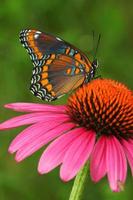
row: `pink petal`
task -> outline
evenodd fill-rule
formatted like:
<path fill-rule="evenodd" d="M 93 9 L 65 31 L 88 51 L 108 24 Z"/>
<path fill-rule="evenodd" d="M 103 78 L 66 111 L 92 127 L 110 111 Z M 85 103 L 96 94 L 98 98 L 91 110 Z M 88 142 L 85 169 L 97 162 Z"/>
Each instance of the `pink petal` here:
<path fill-rule="evenodd" d="M 92 153 L 90 164 L 90 171 L 91 177 L 93 181 L 97 182 L 104 176 L 105 176 L 107 170 L 106 169 L 106 140 L 105 136 L 101 136 L 98 140 L 96 144 Z"/>
<path fill-rule="evenodd" d="M 63 135 L 58 138 L 48 146 L 49 147 L 45 150 L 40 159 L 38 169 L 39 173 L 44 174 L 42 173 L 47 173 L 56 167 L 61 163 L 68 148 L 74 140 L 80 136 L 83 131 L 83 128 L 77 128 L 70 131 L 66 134 Z"/>
<path fill-rule="evenodd" d="M 126 178 L 127 170 L 127 164 L 125 154 L 121 145 L 117 138 L 114 137 L 116 136 L 111 136 L 106 138 L 106 145 L 107 153 L 106 158 L 107 164 L 106 162 L 107 168 L 107 173 L 109 181 L 110 187 L 113 191 L 117 192 L 120 191 L 120 190 L 124 183 Z"/>
<path fill-rule="evenodd" d="M 48 122 L 50 121 L 39 122 L 31 126 L 30 126 L 22 131 L 19 135 L 17 135 L 10 145 L 9 148 L 9 152 L 12 153 L 16 152 L 16 151 L 29 142 L 33 141 L 34 140 L 43 134 L 45 134 L 45 132 L 50 131 L 52 128 L 52 130 L 57 127 L 64 122 L 65 124 L 65 122 L 64 118 L 58 121 L 54 121 Z"/>
<path fill-rule="evenodd" d="M 95 132 L 91 131 L 86 131 L 86 129 L 84 129 L 82 133 L 78 138 L 74 140 L 72 144 L 66 153 L 64 159 L 63 158 L 63 163 L 61 167 L 60 174 L 61 179 L 65 181 L 68 181 L 72 179 L 78 172 L 81 169 L 88 159 L 93 149 L 95 141 Z"/>
<path fill-rule="evenodd" d="M 67 123 L 61 124 L 55 128 L 50 130 L 47 132 L 42 132 L 42 134 L 37 137 L 37 136 L 31 140 L 29 141 L 17 151 L 15 159 L 17 159 L 15 160 L 19 162 L 21 161 L 32 154 L 46 144 L 60 135 L 74 127 L 75 127 L 75 124 L 74 124 L 70 122 L 71 123 Z"/>
<path fill-rule="evenodd" d="M 124 140 L 123 138 L 122 142 L 124 150 L 128 160 L 132 173 L 132 177 L 133 175 L 133 139 L 128 140 Z"/>
<path fill-rule="evenodd" d="M 3 107 L 10 109 L 21 112 L 39 112 L 43 111 L 42 112 L 46 111 L 53 112 L 65 112 L 66 108 L 66 106 L 62 105 L 63 106 L 59 105 L 55 105 L 57 106 L 53 105 L 44 104 L 30 103 L 23 103 L 19 102 L 21 103 L 13 103 L 7 104 Z"/>
<path fill-rule="evenodd" d="M 12 119 L 7 120 L 0 124 L 0 130 L 7 129 L 9 129 L 14 128 L 19 126 L 31 124 L 43 121 L 55 120 L 55 119 L 57 120 L 61 118 L 68 119 L 69 119 L 69 116 L 66 114 L 61 114 L 49 113 L 51 114 L 47 113 L 48 114 L 41 112 L 36 113 L 38 112 L 35 113 L 27 114 L 11 118 Z"/>

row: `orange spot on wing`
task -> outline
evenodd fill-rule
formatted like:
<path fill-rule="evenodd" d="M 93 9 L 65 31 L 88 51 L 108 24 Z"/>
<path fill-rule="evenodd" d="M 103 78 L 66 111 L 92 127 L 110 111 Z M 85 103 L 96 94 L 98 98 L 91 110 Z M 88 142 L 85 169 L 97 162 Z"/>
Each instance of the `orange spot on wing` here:
<path fill-rule="evenodd" d="M 41 77 L 42 75 L 42 79 L 44 79 L 48 78 L 48 73 L 44 72 L 46 73 L 42 73 Z"/>
<path fill-rule="evenodd" d="M 29 40 L 30 44 L 29 42 L 31 48 L 32 47 L 34 46 L 34 42 L 31 40 Z"/>
<path fill-rule="evenodd" d="M 43 79 L 45 80 L 41 80 L 41 84 L 44 86 L 48 84 L 48 79 Z"/>
<path fill-rule="evenodd" d="M 56 95 L 54 91 L 51 91 L 51 95 L 53 96 L 57 96 Z"/>
<path fill-rule="evenodd" d="M 75 65 L 78 66 L 79 66 L 79 62 L 77 61 L 75 61 Z"/>
<path fill-rule="evenodd" d="M 81 60 L 81 56 L 78 52 L 77 55 L 76 53 L 74 57 L 76 58 L 74 59 Z"/>
<path fill-rule="evenodd" d="M 72 69 L 70 68 L 69 67 L 66 71 L 67 74 L 69 75 L 71 73 Z"/>
<path fill-rule="evenodd" d="M 56 55 L 55 57 L 55 54 L 51 54 L 50 60 L 51 59 L 55 59 Z"/>
<path fill-rule="evenodd" d="M 77 68 L 76 67 L 75 74 L 77 74 L 81 71 L 79 70 L 81 69 Z"/>
<path fill-rule="evenodd" d="M 46 62 L 46 64 L 51 64 L 52 60 L 50 59 L 49 58 Z"/>
<path fill-rule="evenodd" d="M 70 47 L 67 48 L 65 53 L 68 54 L 69 54 L 70 50 Z"/>
<path fill-rule="evenodd" d="M 48 84 L 46 87 L 49 93 L 52 89 L 52 84 Z"/>
<path fill-rule="evenodd" d="M 41 52 L 37 51 L 35 51 L 38 58 L 39 59 L 41 59 L 43 55 L 42 54 Z"/>
<path fill-rule="evenodd" d="M 90 70 L 90 66 L 86 65 L 85 66 L 85 71 L 88 73 Z"/>
<path fill-rule="evenodd" d="M 43 68 L 43 72 L 48 71 L 48 66 L 44 65 Z"/>

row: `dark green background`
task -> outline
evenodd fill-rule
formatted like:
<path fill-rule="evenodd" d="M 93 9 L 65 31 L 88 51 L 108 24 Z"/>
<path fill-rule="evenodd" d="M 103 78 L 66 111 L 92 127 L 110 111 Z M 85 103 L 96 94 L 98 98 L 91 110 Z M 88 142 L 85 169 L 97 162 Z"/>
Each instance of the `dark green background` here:
<path fill-rule="evenodd" d="M 115 79 L 125 83 L 129 88 L 133 89 L 133 83 L 132 79 L 133 75 L 133 67 L 132 63 L 133 53 L 133 1 L 105 1 L 70 0 L 66 1 L 60 0 L 15 0 L 4 0 L 0 2 L 0 121 L 1 121 L 17 114 L 3 108 L 3 104 L 11 102 L 43 102 L 31 94 L 29 90 L 30 79 L 31 77 L 32 64 L 26 52 L 21 45 L 18 39 L 18 35 L 21 29 L 28 28 L 34 28 L 43 31 L 49 32 L 58 36 L 73 44 L 84 51 L 88 56 L 92 49 L 92 30 L 96 30 L 97 36 L 100 32 L 102 36 L 98 53 L 98 57 L 100 65 L 98 72 L 103 77 Z M 38 175 L 36 168 L 40 156 L 44 149 L 43 148 L 32 156 L 19 164 L 15 162 L 13 157 L 7 153 L 8 146 L 17 133 L 19 133 L 22 128 L 18 128 L 10 131 L 1 132 L 0 141 L 0 200 L 12 200 L 16 199 L 23 200 L 67 200 L 69 196 L 73 182 L 63 183 L 59 178 L 59 168 L 48 174 L 42 176 Z M 133 184 L 130 171 L 129 172 L 125 187 L 125 191 L 121 193 L 114 193 L 109 190 L 107 179 L 105 178 L 97 184 L 95 184 L 88 178 L 85 191 L 84 200 L 113 200 L 126 200 L 124 199 L 130 200 L 133 196 Z M 59 104 L 66 102 L 67 96 L 55 102 Z"/>

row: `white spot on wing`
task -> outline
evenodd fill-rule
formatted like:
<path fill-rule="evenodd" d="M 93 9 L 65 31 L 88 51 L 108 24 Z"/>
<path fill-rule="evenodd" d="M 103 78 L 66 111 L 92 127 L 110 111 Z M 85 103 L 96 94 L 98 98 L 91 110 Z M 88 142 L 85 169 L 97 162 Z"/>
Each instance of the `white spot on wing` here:
<path fill-rule="evenodd" d="M 34 37 L 36 40 L 39 36 L 40 35 L 36 33 L 34 36 Z"/>
<path fill-rule="evenodd" d="M 60 38 L 56 37 L 57 40 L 62 41 Z"/>
<path fill-rule="evenodd" d="M 40 31 L 36 31 L 37 34 L 41 34 L 41 32 Z"/>

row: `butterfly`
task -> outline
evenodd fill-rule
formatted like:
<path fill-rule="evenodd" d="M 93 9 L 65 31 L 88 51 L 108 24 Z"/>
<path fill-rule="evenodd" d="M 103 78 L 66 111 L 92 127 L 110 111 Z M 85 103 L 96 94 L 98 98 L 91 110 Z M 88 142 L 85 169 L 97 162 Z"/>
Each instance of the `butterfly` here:
<path fill-rule="evenodd" d="M 88 83 L 92 79 L 94 78 L 96 69 L 98 66 L 98 62 L 95 58 L 92 63 L 83 52 L 77 48 L 61 39 L 50 34 L 36 30 L 25 29 L 21 31 L 19 37 L 22 44 L 25 47 L 29 54 L 34 66 L 32 73 L 31 84 L 30 89 L 33 94 L 43 100 L 51 101 L 56 99 L 74 90 L 80 86 L 84 83 Z"/>

